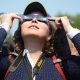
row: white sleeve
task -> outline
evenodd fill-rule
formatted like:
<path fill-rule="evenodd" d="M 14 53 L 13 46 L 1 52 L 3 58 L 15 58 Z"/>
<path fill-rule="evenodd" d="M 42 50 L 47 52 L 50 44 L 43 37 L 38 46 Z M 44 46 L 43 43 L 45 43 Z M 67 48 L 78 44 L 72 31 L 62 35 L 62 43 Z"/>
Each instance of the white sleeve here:
<path fill-rule="evenodd" d="M 10 29 L 9 27 L 3 24 L 0 24 L 0 28 L 4 28 L 6 31 L 8 33 Z"/>
<path fill-rule="evenodd" d="M 70 36 L 68 37 L 72 39 L 73 37 L 79 33 L 80 33 L 80 30 L 76 28 L 74 28 L 74 29 L 67 33 L 68 36 Z"/>

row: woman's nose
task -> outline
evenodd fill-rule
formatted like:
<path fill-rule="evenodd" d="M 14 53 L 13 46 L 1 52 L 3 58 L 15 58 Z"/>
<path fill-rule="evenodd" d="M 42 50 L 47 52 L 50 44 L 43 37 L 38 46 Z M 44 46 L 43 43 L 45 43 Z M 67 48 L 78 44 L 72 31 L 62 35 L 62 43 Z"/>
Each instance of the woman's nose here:
<path fill-rule="evenodd" d="M 37 18 L 33 18 L 32 21 L 33 22 L 37 23 L 38 19 L 37 21 Z"/>

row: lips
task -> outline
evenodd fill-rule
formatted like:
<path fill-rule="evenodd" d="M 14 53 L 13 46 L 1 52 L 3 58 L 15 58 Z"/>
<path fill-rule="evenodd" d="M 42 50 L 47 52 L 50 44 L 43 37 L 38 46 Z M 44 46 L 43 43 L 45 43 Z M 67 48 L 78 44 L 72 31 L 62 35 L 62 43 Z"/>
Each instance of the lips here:
<path fill-rule="evenodd" d="M 27 28 L 30 28 L 39 29 L 39 27 L 34 25 L 32 25 Z"/>

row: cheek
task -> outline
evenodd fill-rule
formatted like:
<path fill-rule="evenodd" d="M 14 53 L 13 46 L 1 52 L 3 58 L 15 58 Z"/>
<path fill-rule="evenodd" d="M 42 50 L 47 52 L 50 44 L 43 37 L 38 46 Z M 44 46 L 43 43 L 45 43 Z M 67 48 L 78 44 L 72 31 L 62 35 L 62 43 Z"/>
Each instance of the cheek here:
<path fill-rule="evenodd" d="M 24 23 L 21 25 L 21 35 L 24 35 L 25 34 L 27 25 Z"/>
<path fill-rule="evenodd" d="M 21 26 L 21 32 L 25 32 L 26 31 L 28 26 L 29 26 L 29 23 L 28 22 L 24 22 Z"/>
<path fill-rule="evenodd" d="M 46 24 L 44 23 L 40 26 L 42 26 L 41 29 L 42 27 L 42 31 L 45 36 L 49 36 L 49 26 Z"/>
<path fill-rule="evenodd" d="M 21 26 L 21 28 L 26 28 L 29 24 L 30 23 L 24 22 Z"/>
<path fill-rule="evenodd" d="M 22 25 L 21 28 L 21 33 L 23 36 L 24 31 L 25 33 L 25 29 Z"/>

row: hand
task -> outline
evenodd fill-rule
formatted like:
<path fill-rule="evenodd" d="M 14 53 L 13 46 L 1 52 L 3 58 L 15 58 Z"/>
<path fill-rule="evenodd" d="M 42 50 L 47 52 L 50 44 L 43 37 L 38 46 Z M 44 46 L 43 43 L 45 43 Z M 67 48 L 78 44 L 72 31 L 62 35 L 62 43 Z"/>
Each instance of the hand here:
<path fill-rule="evenodd" d="M 2 24 L 3 24 L 11 28 L 13 23 L 13 20 L 16 19 L 21 19 L 21 17 L 14 13 L 6 13 L 8 14 L 3 14 L 1 17 Z"/>
<path fill-rule="evenodd" d="M 56 17 L 50 18 L 48 19 L 55 22 L 57 27 L 59 27 L 63 26 L 66 33 L 67 31 L 67 34 L 70 30 L 74 29 L 71 25 L 67 16 L 62 16 L 64 17 Z"/>

